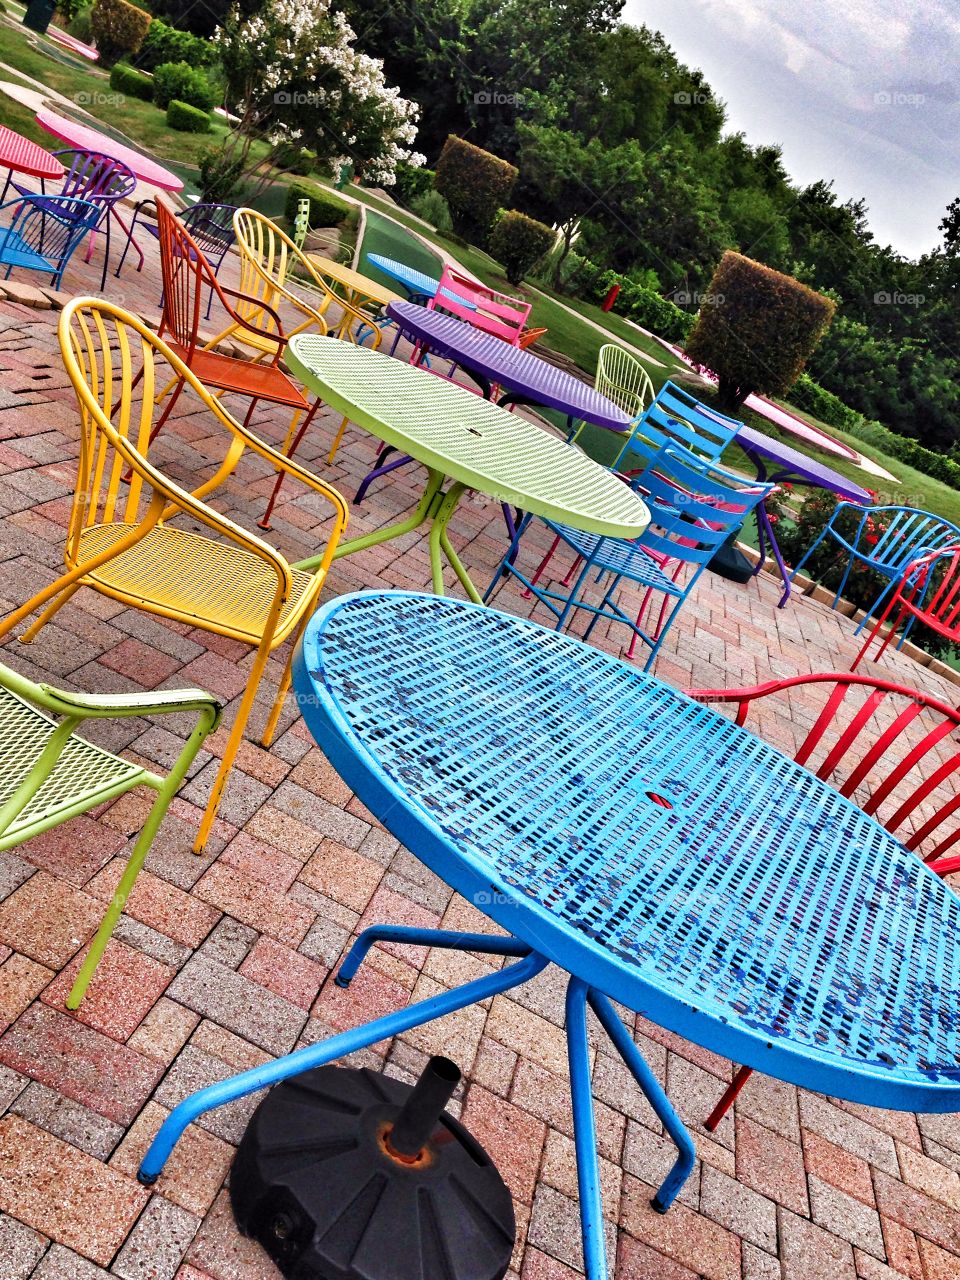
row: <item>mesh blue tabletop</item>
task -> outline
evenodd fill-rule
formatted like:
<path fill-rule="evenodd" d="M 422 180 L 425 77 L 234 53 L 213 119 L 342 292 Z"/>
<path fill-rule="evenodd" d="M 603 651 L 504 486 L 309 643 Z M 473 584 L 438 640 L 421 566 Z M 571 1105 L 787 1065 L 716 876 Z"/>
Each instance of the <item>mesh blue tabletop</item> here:
<path fill-rule="evenodd" d="M 614 431 L 627 432 L 632 420 L 618 405 L 572 374 L 543 360 L 529 351 L 517 348 L 454 317 L 407 301 L 389 303 L 386 311 L 404 332 L 426 342 L 434 353 L 455 360 L 466 368 L 537 404 Z"/>
<path fill-rule="evenodd" d="M 295 663 L 295 683 L 304 717 L 336 768 L 383 823 L 433 870 L 511 932 L 584 981 L 703 1046 L 797 1084 L 875 1105 L 930 1111 L 960 1110 L 960 899 L 871 818 L 794 762 L 712 710 L 575 639 L 492 610 L 432 596 L 363 593 L 334 599 L 311 620 Z"/>
<path fill-rule="evenodd" d="M 365 260 L 396 281 L 413 297 L 435 297 L 439 284 L 439 278 L 430 276 L 419 270 L 399 261 L 378 254 L 369 254 Z M 468 300 L 457 297 L 458 304 L 476 310 L 475 304 Z M 452 298 L 458 295 L 449 294 Z"/>

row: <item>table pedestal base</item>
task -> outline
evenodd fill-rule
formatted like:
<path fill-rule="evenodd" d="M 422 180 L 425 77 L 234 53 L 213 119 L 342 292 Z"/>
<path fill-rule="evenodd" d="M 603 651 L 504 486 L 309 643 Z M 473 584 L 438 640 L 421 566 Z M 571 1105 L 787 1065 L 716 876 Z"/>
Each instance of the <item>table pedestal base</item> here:
<path fill-rule="evenodd" d="M 447 490 L 442 490 L 447 478 L 441 473 L 428 468 L 428 483 L 414 512 L 406 519 L 370 533 L 341 543 L 334 553 L 334 560 L 398 538 L 430 521 L 429 544 L 433 592 L 438 595 L 444 595 L 443 570 L 441 552 L 451 566 L 470 600 L 482 604 L 482 598 L 449 540 L 447 526 L 467 486 L 459 482 L 452 483 Z M 320 564 L 322 557 L 316 555 L 299 562 L 292 567 L 310 573 Z"/>
<path fill-rule="evenodd" d="M 142 1185 L 154 1185 L 177 1141 L 191 1122 L 212 1109 L 516 987 L 534 978 L 549 962 L 520 940 L 510 937 L 384 925 L 367 928 L 354 943 L 333 981 L 340 987 L 347 987 L 373 944 L 385 941 L 517 958 L 516 962 L 481 978 L 255 1068 L 201 1090 L 182 1101 L 165 1120 L 144 1157 L 137 1176 Z M 607 997 L 571 975 L 566 995 L 566 1025 L 585 1270 L 588 1280 L 604 1280 L 608 1277 L 585 1011 L 588 1003 L 679 1151 L 677 1159 L 651 1202 L 656 1210 L 666 1213 L 692 1169 L 696 1159 L 693 1142 L 647 1063 Z"/>

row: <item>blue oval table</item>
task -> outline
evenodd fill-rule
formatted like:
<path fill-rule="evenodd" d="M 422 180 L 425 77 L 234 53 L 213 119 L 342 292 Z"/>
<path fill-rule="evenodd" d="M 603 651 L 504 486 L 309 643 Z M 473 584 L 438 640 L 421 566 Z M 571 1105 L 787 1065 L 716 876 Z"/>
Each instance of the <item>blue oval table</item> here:
<path fill-rule="evenodd" d="M 798 1085 L 881 1107 L 936 1112 L 960 1110 L 960 898 L 876 822 L 802 767 L 711 709 L 602 652 L 513 616 L 444 598 L 398 592 L 357 594 L 333 599 L 312 618 L 295 659 L 294 685 L 307 725 L 342 777 L 385 826 L 439 876 L 506 930 L 508 936 L 373 925 L 356 939 L 334 981 L 347 986 L 372 943 L 389 940 L 515 957 L 514 962 L 474 981 L 200 1091 L 180 1104 L 164 1122 L 140 1169 L 141 1181 L 153 1182 L 186 1124 L 209 1109 L 519 985 L 553 962 L 568 974 L 566 1018 L 585 1263 L 590 1280 L 607 1275 L 585 1013 L 591 1007 L 678 1148 L 678 1158 L 652 1201 L 665 1212 L 694 1165 L 692 1141 L 613 1005 L 613 1000 L 708 1049 Z"/>

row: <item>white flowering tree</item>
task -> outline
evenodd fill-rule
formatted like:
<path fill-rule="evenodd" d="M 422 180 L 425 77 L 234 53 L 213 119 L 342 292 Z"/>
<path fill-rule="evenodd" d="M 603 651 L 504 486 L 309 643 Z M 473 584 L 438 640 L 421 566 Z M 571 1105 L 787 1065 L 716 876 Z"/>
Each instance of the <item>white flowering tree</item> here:
<path fill-rule="evenodd" d="M 355 172 L 381 185 L 393 185 L 398 161 L 419 167 L 426 158 L 412 149 L 417 134 L 418 105 L 400 97 L 399 90 L 386 84 L 382 62 L 353 48 L 356 36 L 343 13 L 332 8 L 331 0 L 268 0 L 254 15 L 244 18 L 236 3 L 215 35 L 225 76 L 227 106 L 240 120 L 224 149 L 224 162 L 244 171 L 253 139 L 264 136 L 279 150 L 310 149 L 322 163 L 352 162 Z"/>

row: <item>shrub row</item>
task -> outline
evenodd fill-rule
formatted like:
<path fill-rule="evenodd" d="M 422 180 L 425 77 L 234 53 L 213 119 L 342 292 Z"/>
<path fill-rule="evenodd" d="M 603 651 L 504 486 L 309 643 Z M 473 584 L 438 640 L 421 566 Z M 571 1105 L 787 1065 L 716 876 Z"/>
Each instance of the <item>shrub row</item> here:
<path fill-rule="evenodd" d="M 163 64 L 185 62 L 195 67 L 209 66 L 214 63 L 216 56 L 216 47 L 211 41 L 169 25 L 158 18 L 153 18 L 136 58 L 137 65 L 150 71 Z"/>
<path fill-rule="evenodd" d="M 599 305 L 614 285 L 619 285 L 620 289 L 613 310 L 672 343 L 682 343 L 694 322 L 694 316 L 663 297 L 653 289 L 648 288 L 617 272 L 602 269 L 588 259 L 582 259 L 572 279 L 573 286 L 582 296 Z"/>
<path fill-rule="evenodd" d="M 339 224 L 349 212 L 349 205 L 332 194 L 317 186 L 293 182 L 287 189 L 285 215 L 291 223 L 296 216 L 299 199 L 308 199 L 310 203 L 309 224 L 311 228 L 333 227 Z"/>
<path fill-rule="evenodd" d="M 858 439 L 877 448 L 926 475 L 942 482 L 956 489 L 960 489 L 960 463 L 948 455 L 927 449 L 916 440 L 899 435 L 877 421 L 862 420 L 851 433 Z"/>
<path fill-rule="evenodd" d="M 512 285 L 519 285 L 527 273 L 540 261 L 553 245 L 556 235 L 552 228 L 515 210 L 505 210 L 500 213 L 490 238 L 489 249 L 492 256 L 503 265 L 508 279 Z"/>
<path fill-rule="evenodd" d="M 846 404 L 836 395 L 822 387 L 804 372 L 799 377 L 790 392 L 790 401 L 797 407 L 811 414 L 824 423 L 855 434 L 863 422 L 863 415 Z"/>
<path fill-rule="evenodd" d="M 112 69 L 110 75 L 110 84 L 111 88 L 124 95 L 146 101 L 151 101 L 153 97 L 153 82 L 150 77 L 123 63 L 117 63 Z"/>
<path fill-rule="evenodd" d="M 167 126 L 175 130 L 194 133 L 205 133 L 209 131 L 211 121 L 208 113 L 188 103 L 173 99 L 168 104 L 166 115 Z"/>
<path fill-rule="evenodd" d="M 153 99 L 157 106 L 164 110 L 174 99 L 205 111 L 213 105 L 213 90 L 203 70 L 186 62 L 160 64 L 155 68 L 153 80 Z"/>

